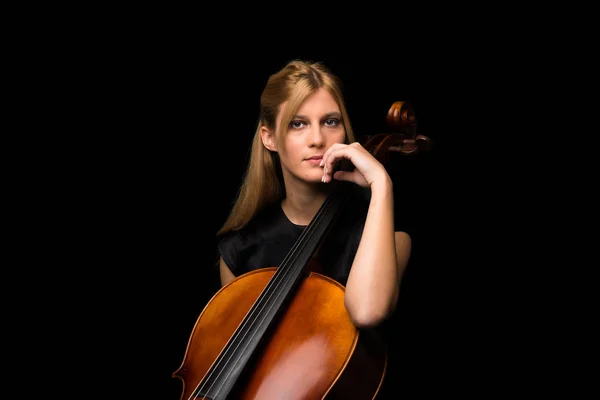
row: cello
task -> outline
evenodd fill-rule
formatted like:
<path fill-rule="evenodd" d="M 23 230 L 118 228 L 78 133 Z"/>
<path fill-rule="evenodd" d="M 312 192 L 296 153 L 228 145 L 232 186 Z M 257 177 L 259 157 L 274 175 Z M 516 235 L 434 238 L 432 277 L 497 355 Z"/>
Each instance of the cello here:
<path fill-rule="evenodd" d="M 315 256 L 324 237 L 337 216 L 337 211 L 347 198 L 344 194 L 354 183 L 335 180 L 336 186 L 279 266 L 246 272 L 217 291 L 202 311 L 193 328 L 182 363 L 172 376 L 183 382 L 182 400 L 265 399 L 301 400 L 332 399 L 375 399 L 381 387 L 387 367 L 387 349 L 375 330 L 358 330 L 351 321 L 344 306 L 344 286 L 321 273 Z M 416 133 L 416 119 L 411 105 L 406 102 L 394 102 L 388 112 L 387 121 L 393 132 L 374 135 L 361 144 L 379 160 L 385 162 L 391 153 L 411 155 L 431 148 L 431 139 Z"/>

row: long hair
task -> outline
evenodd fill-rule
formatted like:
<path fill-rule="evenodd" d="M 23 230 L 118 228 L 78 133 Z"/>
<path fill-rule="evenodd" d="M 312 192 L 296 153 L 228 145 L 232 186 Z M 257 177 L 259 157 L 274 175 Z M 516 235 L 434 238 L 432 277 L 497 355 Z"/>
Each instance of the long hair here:
<path fill-rule="evenodd" d="M 293 60 L 285 65 L 282 69 L 270 76 L 260 98 L 260 116 L 252 143 L 248 166 L 230 214 L 224 224 L 216 234 L 219 235 L 242 228 L 260 211 L 266 206 L 283 200 L 285 193 L 283 178 L 278 154 L 265 148 L 262 142 L 260 132 L 262 125 L 275 132 L 276 119 L 282 103 L 287 102 L 285 112 L 282 117 L 278 132 L 282 132 L 277 137 L 278 149 L 285 149 L 283 143 L 287 134 L 289 124 L 296 114 L 299 107 L 308 96 L 320 88 L 327 89 L 339 105 L 346 134 L 346 144 L 355 141 L 354 135 L 347 112 L 342 92 L 341 81 L 326 67 L 320 62 Z"/>

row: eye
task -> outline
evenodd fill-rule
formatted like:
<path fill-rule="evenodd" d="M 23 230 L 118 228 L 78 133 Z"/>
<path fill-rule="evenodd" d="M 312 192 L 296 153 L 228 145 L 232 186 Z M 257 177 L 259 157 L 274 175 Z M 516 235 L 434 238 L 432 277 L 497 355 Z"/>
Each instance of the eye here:
<path fill-rule="evenodd" d="M 302 128 L 305 124 L 303 121 L 299 120 L 294 120 L 290 122 L 290 127 L 294 129 L 298 129 Z"/>
<path fill-rule="evenodd" d="M 328 118 L 330 119 L 325 120 L 325 125 L 330 127 L 334 127 L 338 125 L 340 121 L 338 119 L 332 118 Z"/>

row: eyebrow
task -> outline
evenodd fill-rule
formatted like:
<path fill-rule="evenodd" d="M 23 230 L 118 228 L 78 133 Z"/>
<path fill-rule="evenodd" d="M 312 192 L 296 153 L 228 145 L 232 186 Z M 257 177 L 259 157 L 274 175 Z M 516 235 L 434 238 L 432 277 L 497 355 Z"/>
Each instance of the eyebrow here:
<path fill-rule="evenodd" d="M 321 119 L 325 119 L 336 118 L 341 119 L 341 113 L 337 112 L 329 112 L 331 113 L 327 113 L 321 117 Z M 295 118 L 308 119 L 305 115 L 296 114 Z"/>

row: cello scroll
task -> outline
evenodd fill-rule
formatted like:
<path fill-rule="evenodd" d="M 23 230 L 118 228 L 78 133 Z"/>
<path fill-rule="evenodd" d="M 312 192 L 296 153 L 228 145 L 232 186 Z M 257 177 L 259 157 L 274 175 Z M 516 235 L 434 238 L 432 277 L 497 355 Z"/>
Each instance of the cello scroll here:
<path fill-rule="evenodd" d="M 383 163 L 387 162 L 390 153 L 398 153 L 404 155 L 412 155 L 422 151 L 427 151 L 431 149 L 433 145 L 433 141 L 427 136 L 417 133 L 417 119 L 413 107 L 409 102 L 401 101 L 396 101 L 391 106 L 387 114 L 386 119 L 388 126 L 393 132 L 387 133 L 382 133 L 367 137 L 363 144 L 379 161 Z"/>

